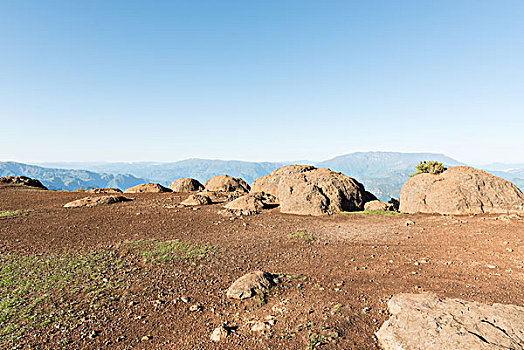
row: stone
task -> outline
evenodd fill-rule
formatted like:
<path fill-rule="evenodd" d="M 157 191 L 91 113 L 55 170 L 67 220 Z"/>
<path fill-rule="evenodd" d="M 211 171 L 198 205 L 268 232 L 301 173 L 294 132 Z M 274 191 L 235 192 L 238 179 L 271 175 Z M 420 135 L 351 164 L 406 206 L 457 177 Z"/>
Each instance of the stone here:
<path fill-rule="evenodd" d="M 417 175 L 411 178 L 402 186 L 400 200 L 400 211 L 406 213 L 417 213 L 462 214 L 475 214 L 488 213 L 493 214 L 524 213 L 524 195 L 515 185 L 508 181 L 480 170 L 465 166 L 456 166 L 448 169 L 440 174 L 431 174 L 425 173 Z"/>
<path fill-rule="evenodd" d="M 262 293 L 268 290 L 276 284 L 275 279 L 273 275 L 269 273 L 261 271 L 254 271 L 243 276 L 237 279 L 228 289 L 226 295 L 230 298 L 243 300 L 252 297 L 258 293 Z"/>
<path fill-rule="evenodd" d="M 188 198 L 181 202 L 182 205 L 187 206 L 196 206 L 212 204 L 212 200 L 209 195 L 208 195 L 201 193 L 196 193 L 198 194 L 193 194 L 188 197 Z"/>
<path fill-rule="evenodd" d="M 376 334 L 380 345 L 386 350 L 412 349 L 437 350 L 478 349 L 521 349 L 524 342 L 524 308 L 516 305 L 492 304 L 493 305 L 448 298 L 440 299 L 434 293 L 411 294 L 404 293 L 393 296 L 388 303 L 389 310 L 392 315 L 381 327 Z"/>
<path fill-rule="evenodd" d="M 280 207 L 282 213 L 286 213 L 302 215 L 315 215 L 332 214 L 343 211 L 362 211 L 366 202 L 377 199 L 370 193 L 364 190 L 364 186 L 354 179 L 340 173 L 332 171 L 329 169 L 314 169 L 312 170 L 294 174 L 280 178 L 277 196 Z"/>
<path fill-rule="evenodd" d="M 142 184 L 129 188 L 124 191 L 124 193 L 154 193 L 171 192 L 171 190 L 157 183 L 145 183 L 147 184 Z"/>
<path fill-rule="evenodd" d="M 247 215 L 259 214 L 263 209 L 267 209 L 271 208 L 275 206 L 276 198 L 270 194 L 260 193 L 249 193 L 230 202 L 223 207 L 236 214 Z"/>
<path fill-rule="evenodd" d="M 239 178 L 232 177 L 227 175 L 219 175 L 213 177 L 207 181 L 206 181 L 204 186 L 206 190 L 210 191 L 223 192 L 242 192 L 247 193 L 250 191 L 250 187 L 243 179 Z"/>
<path fill-rule="evenodd" d="M 120 189 L 114 188 L 93 188 L 86 191 L 87 193 L 102 194 L 114 194 L 123 193 Z"/>
<path fill-rule="evenodd" d="M 251 191 L 256 192 L 263 192 L 277 197 L 278 193 L 278 188 L 281 178 L 287 176 L 298 173 L 301 173 L 315 169 L 315 167 L 310 165 L 290 165 L 282 167 L 276 169 L 269 175 L 264 176 L 257 179 L 253 182 Z"/>
<path fill-rule="evenodd" d="M 229 335 L 229 331 L 223 326 L 221 326 L 214 329 L 210 337 L 211 340 L 215 342 L 219 342 L 225 340 L 225 338 Z"/>
<path fill-rule="evenodd" d="M 25 176 L 6 176 L 4 177 L 0 177 L 0 184 L 5 185 L 16 185 L 23 186 L 32 187 L 36 189 L 47 190 L 47 189 L 39 180 L 30 178 Z"/>
<path fill-rule="evenodd" d="M 374 200 L 366 203 L 365 202 L 364 209 L 366 211 L 395 211 L 394 205 L 390 203 L 388 203 L 378 200 Z"/>
<path fill-rule="evenodd" d="M 270 329 L 270 325 L 264 322 L 260 321 L 256 321 L 251 328 L 251 331 L 255 333 L 263 333 L 269 330 Z"/>
<path fill-rule="evenodd" d="M 92 197 L 90 196 L 67 203 L 63 206 L 66 208 L 83 207 L 94 207 L 104 205 L 108 205 L 117 203 L 121 202 L 132 201 L 132 199 L 122 196 L 104 196 Z"/>
<path fill-rule="evenodd" d="M 200 191 L 204 190 L 204 186 L 197 180 L 192 178 L 181 178 L 176 180 L 169 185 L 169 188 L 174 192 L 189 192 Z"/>

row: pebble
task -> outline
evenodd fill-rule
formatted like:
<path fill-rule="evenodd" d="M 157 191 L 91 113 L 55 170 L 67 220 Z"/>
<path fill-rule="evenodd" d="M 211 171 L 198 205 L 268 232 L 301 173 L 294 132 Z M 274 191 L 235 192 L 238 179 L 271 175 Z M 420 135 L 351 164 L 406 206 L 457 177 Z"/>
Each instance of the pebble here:
<path fill-rule="evenodd" d="M 142 337 L 141 340 L 142 341 L 147 341 L 152 339 L 152 336 L 148 335 L 146 335 Z"/>
<path fill-rule="evenodd" d="M 190 306 L 189 311 L 194 312 L 203 310 L 201 306 L 197 304 L 194 304 Z"/>
<path fill-rule="evenodd" d="M 229 334 L 228 330 L 223 326 L 221 326 L 214 329 L 210 337 L 211 340 L 215 342 L 219 342 L 225 339 Z"/>

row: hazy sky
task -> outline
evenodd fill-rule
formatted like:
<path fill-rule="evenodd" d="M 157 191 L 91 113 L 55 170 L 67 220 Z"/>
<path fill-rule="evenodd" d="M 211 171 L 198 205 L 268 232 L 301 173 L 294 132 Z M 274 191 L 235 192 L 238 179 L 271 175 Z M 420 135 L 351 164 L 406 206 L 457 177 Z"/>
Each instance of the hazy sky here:
<path fill-rule="evenodd" d="M 37 161 L 170 161 L 193 157 L 254 160 L 324 159 L 355 151 L 379 150 L 440 152 L 466 162 L 524 162 L 524 1 L 485 0 L 385 1 L 143 1 L 48 1 L 0 0 L 0 160 Z"/>

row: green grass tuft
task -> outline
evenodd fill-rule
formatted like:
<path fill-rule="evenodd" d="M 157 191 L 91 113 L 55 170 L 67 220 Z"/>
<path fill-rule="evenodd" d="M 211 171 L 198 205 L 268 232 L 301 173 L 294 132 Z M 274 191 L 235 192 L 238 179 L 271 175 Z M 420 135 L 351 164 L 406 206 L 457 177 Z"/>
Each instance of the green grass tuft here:
<path fill-rule="evenodd" d="M 304 242 L 310 242 L 314 240 L 315 239 L 314 236 L 308 233 L 304 230 L 303 229 L 301 230 L 297 230 L 297 232 L 289 234 L 288 237 L 290 239 L 300 240 Z"/>
<path fill-rule="evenodd" d="M 0 218 L 8 217 L 12 217 L 17 216 L 27 211 L 20 210 L 16 210 L 14 211 L 0 211 Z"/>
<path fill-rule="evenodd" d="M 209 253 L 213 252 L 215 248 L 209 245 L 200 245 L 178 240 L 171 240 L 173 241 L 157 242 L 153 243 L 148 249 L 141 252 L 141 255 L 149 260 L 159 263 L 165 263 L 175 259 L 189 260 L 196 259 L 200 259 L 206 257 Z"/>

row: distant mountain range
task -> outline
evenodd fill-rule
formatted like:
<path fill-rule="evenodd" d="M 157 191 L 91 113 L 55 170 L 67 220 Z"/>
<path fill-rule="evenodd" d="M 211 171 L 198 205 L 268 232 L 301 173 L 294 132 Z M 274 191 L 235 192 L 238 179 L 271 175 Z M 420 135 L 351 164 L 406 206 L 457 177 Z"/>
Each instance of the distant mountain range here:
<path fill-rule="evenodd" d="M 0 162 L 0 176 L 26 176 L 40 180 L 48 189 L 57 190 L 73 191 L 79 189 L 85 189 L 101 187 L 112 187 L 125 189 L 145 182 L 146 181 L 129 174 L 115 174 L 101 173 L 84 170 L 51 168 L 13 162 Z"/>
<path fill-rule="evenodd" d="M 74 190 L 78 188 L 86 189 L 96 187 L 115 187 L 123 189 L 145 182 L 158 182 L 166 186 L 177 178 L 192 177 L 204 182 L 213 176 L 223 174 L 240 177 L 250 183 L 257 178 L 268 174 L 276 168 L 291 164 L 310 164 L 320 167 L 326 167 L 355 178 L 364 184 L 367 190 L 385 201 L 392 197 L 398 198 L 401 186 L 415 170 L 415 165 L 422 160 L 436 160 L 448 166 L 466 165 L 442 154 L 430 153 L 368 152 L 356 152 L 317 162 L 302 161 L 298 162 L 257 162 L 191 159 L 167 163 L 140 162 L 130 163 L 117 162 L 113 163 L 41 163 L 37 165 L 31 165 L 12 162 L 0 162 L 0 176 L 15 175 L 23 175 L 36 178 L 49 188 L 57 190 Z M 521 188 L 524 188 L 524 166 L 520 168 L 498 163 L 493 171 L 483 168 L 498 176 L 508 179 Z"/>

